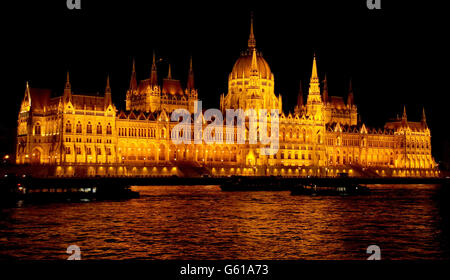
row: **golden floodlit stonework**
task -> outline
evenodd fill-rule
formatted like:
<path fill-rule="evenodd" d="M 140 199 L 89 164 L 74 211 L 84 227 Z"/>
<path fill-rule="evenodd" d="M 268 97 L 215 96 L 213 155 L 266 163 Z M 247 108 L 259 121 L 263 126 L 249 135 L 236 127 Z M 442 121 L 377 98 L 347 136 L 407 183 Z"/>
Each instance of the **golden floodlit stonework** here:
<path fill-rule="evenodd" d="M 385 176 L 430 177 L 438 175 L 437 166 L 431 154 L 431 134 L 426 122 L 425 111 L 420 121 L 414 122 L 407 119 L 406 109 L 401 117 L 386 123 L 384 127 L 378 129 L 366 127 L 359 119 L 351 83 L 347 100 L 337 96 L 329 96 L 326 75 L 321 90 L 316 60 L 314 55 L 308 95 L 305 104 L 301 87 L 293 114 L 282 113 L 282 97 L 274 92 L 275 79 L 267 62 L 256 48 L 252 21 L 248 48 L 237 60 L 228 79 L 228 93 L 220 96 L 220 110 L 225 113 L 226 109 L 279 109 L 279 148 L 276 154 L 267 156 L 259 154 L 262 144 L 230 144 L 224 143 L 206 144 L 174 144 L 171 140 L 171 131 L 178 122 L 170 121 L 170 114 L 176 109 L 183 108 L 194 114 L 198 93 L 194 86 L 194 75 L 191 58 L 187 83 L 184 88 L 180 81 L 172 78 L 170 67 L 167 77 L 158 83 L 155 53 L 149 79 L 137 81 L 134 61 L 129 89 L 126 93 L 126 110 L 117 110 L 111 99 L 111 90 L 108 76 L 104 96 L 79 94 L 72 92 L 68 73 L 63 95 L 53 97 L 50 90 L 31 88 L 27 83 L 18 118 L 16 163 L 37 165 L 48 170 L 51 176 L 216 176 L 243 175 L 274 176 L 336 176 L 340 173 L 347 173 L 351 176 Z M 219 137 L 236 137 L 224 134 Z"/>

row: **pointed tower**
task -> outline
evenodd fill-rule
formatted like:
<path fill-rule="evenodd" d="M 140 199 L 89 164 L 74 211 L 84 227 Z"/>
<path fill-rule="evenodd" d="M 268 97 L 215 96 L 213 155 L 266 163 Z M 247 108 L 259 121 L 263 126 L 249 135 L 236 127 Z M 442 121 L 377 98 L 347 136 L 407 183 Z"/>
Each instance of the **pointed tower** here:
<path fill-rule="evenodd" d="M 312 73 L 310 80 L 309 90 L 307 100 L 307 114 L 310 115 L 319 115 L 320 119 L 322 115 L 322 110 L 323 104 L 320 92 L 320 85 L 317 70 L 316 56 L 314 55 Z"/>
<path fill-rule="evenodd" d="M 302 84 L 301 80 L 300 80 L 298 96 L 297 97 L 297 103 L 294 109 L 294 113 L 300 115 L 301 113 L 302 108 L 304 104 L 303 99 L 303 93 Z"/>
<path fill-rule="evenodd" d="M 127 90 L 126 97 L 126 110 L 129 111 L 131 110 L 133 95 L 136 94 L 137 88 L 136 72 L 135 67 L 135 60 L 133 59 L 132 67 L 132 71 L 131 76 L 129 89 Z M 109 75 L 107 83 L 109 84 Z"/>
<path fill-rule="evenodd" d="M 136 90 L 137 88 L 136 72 L 135 67 L 135 59 L 133 58 L 132 68 L 132 72 L 130 81 L 130 85 L 129 89 L 132 91 Z M 109 76 L 108 77 L 109 79 Z"/>
<path fill-rule="evenodd" d="M 251 51 L 255 49 L 256 47 L 256 42 L 253 30 L 253 12 L 251 12 L 251 18 L 250 33 L 248 41 L 248 49 Z"/>
<path fill-rule="evenodd" d="M 110 79 L 108 74 L 107 78 L 105 92 L 105 96 L 104 100 L 105 104 L 105 110 L 110 105 L 112 105 L 111 92 L 110 83 Z"/>
<path fill-rule="evenodd" d="M 27 112 L 31 110 L 31 94 L 28 82 L 27 80 L 26 84 L 26 88 L 23 101 L 22 100 L 21 108 L 20 112 Z"/>
<path fill-rule="evenodd" d="M 328 89 L 327 78 L 326 73 L 323 81 L 323 103 L 326 104 L 327 104 L 329 100 L 328 95 Z"/>
<path fill-rule="evenodd" d="M 352 85 L 352 81 L 350 78 L 349 91 L 347 101 L 347 105 L 350 107 L 354 105 L 354 97 Z"/>
<path fill-rule="evenodd" d="M 406 106 L 404 106 L 403 114 L 402 117 L 402 121 L 406 121 L 405 122 L 407 121 Z"/>
<path fill-rule="evenodd" d="M 256 110 L 263 109 L 263 98 L 260 87 L 260 75 L 258 69 L 258 64 L 257 59 L 256 50 L 254 47 L 252 50 L 252 58 L 250 72 L 250 78 L 249 85 L 247 88 L 247 92 L 246 109 L 254 109 Z"/>
<path fill-rule="evenodd" d="M 71 86 L 69 76 L 69 72 L 67 72 L 66 82 L 63 97 L 64 103 L 68 103 L 70 101 L 71 103 L 72 99 Z"/>
<path fill-rule="evenodd" d="M 171 80 L 172 78 L 171 69 L 171 65 L 169 64 L 168 70 L 168 74 L 167 79 Z"/>
<path fill-rule="evenodd" d="M 154 87 L 155 86 L 157 86 L 157 73 L 156 60 L 155 51 L 153 51 L 153 60 L 151 70 L 150 81 L 150 85 Z"/>
<path fill-rule="evenodd" d="M 190 59 L 190 63 L 188 75 L 187 89 L 190 90 L 194 89 L 194 74 L 193 70 L 192 55 Z"/>
<path fill-rule="evenodd" d="M 423 107 L 422 117 L 421 122 L 424 127 L 427 128 L 427 123 L 426 119 L 425 108 Z"/>

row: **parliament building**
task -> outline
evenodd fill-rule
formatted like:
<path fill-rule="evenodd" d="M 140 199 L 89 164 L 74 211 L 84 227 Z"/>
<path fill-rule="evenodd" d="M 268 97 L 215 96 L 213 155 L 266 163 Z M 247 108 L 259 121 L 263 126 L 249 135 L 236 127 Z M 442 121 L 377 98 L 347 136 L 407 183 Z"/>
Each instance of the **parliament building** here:
<path fill-rule="evenodd" d="M 370 128 L 360 121 L 351 84 L 347 98 L 329 95 L 326 75 L 321 88 L 314 54 L 308 94 L 305 101 L 301 87 L 293 114 L 282 113 L 282 96 L 274 92 L 275 78 L 267 62 L 256 48 L 252 20 L 247 50 L 241 53 L 228 77 L 228 93 L 220 95 L 220 110 L 225 114 L 226 109 L 279 109 L 279 149 L 274 155 L 261 155 L 262 144 L 250 144 L 247 138 L 244 144 L 213 143 L 174 144 L 171 138 L 171 131 L 179 123 L 171 120 L 171 113 L 176 109 L 185 109 L 193 115 L 199 96 L 194 84 L 194 73 L 191 59 L 186 86 L 172 77 L 170 66 L 166 79 L 159 79 L 154 53 L 151 71 L 148 79 L 137 81 L 134 60 L 129 87 L 126 93 L 126 110 L 118 110 L 111 100 L 112 93 L 108 76 L 104 95 L 85 95 L 72 92 L 68 73 L 63 93 L 55 97 L 48 89 L 31 88 L 27 83 L 18 118 L 16 152 L 16 163 L 37 166 L 49 176 L 176 176 L 184 177 L 245 175 L 250 176 L 336 176 L 340 173 L 346 173 L 350 176 L 429 177 L 438 175 L 437 165 L 431 154 L 431 137 L 424 111 L 420 121 L 408 120 L 405 108 L 401 117 L 386 123 L 383 128 Z M 220 138 L 235 137 L 223 133 Z"/>

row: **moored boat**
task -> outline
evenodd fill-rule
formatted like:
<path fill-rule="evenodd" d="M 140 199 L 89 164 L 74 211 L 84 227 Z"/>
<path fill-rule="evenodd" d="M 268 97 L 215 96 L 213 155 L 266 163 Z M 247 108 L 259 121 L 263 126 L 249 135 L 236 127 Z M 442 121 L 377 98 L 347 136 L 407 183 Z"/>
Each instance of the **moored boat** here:
<path fill-rule="evenodd" d="M 357 184 L 330 185 L 330 184 L 326 185 L 308 184 L 301 184 L 296 186 L 295 186 L 290 189 L 292 195 L 362 195 L 370 193 L 368 187 Z"/>

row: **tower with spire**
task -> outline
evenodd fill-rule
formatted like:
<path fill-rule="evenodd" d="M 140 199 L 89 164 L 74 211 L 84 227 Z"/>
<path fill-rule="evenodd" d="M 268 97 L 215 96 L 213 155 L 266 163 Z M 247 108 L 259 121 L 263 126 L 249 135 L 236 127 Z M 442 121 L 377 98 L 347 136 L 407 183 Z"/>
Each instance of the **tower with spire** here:
<path fill-rule="evenodd" d="M 327 75 L 325 74 L 323 82 L 323 103 L 326 105 L 329 101 L 328 94 L 328 90 Z"/>
<path fill-rule="evenodd" d="M 352 80 L 350 79 L 349 87 L 349 91 L 347 101 L 347 105 L 350 109 L 354 104 L 354 96 L 352 84 Z"/>
<path fill-rule="evenodd" d="M 113 105 L 112 100 L 111 94 L 110 79 L 109 75 L 108 74 L 107 78 L 105 90 L 105 94 L 104 103 L 105 111 L 106 111 L 108 107 Z"/>
<path fill-rule="evenodd" d="M 304 103 L 303 98 L 303 92 L 301 79 L 299 85 L 299 90 L 297 98 L 297 103 L 294 109 L 294 113 L 300 115 L 301 115 L 303 108 Z"/>
<path fill-rule="evenodd" d="M 66 104 L 72 101 L 72 96 L 71 85 L 69 77 L 69 71 L 67 71 L 66 81 L 64 91 L 63 98 L 63 102 Z"/>
<path fill-rule="evenodd" d="M 263 57 L 261 52 L 256 49 L 256 41 L 254 33 L 254 20 L 252 15 L 250 21 L 250 30 L 247 45 L 247 50 L 242 52 L 240 57 L 235 63 L 231 72 L 228 77 L 228 92 L 226 95 L 222 94 L 220 98 L 220 107 L 222 111 L 229 109 L 268 109 L 266 110 L 277 109 L 281 114 L 282 102 L 281 95 L 276 96 L 274 92 L 274 76 L 267 62 Z"/>
<path fill-rule="evenodd" d="M 422 115 L 421 122 L 424 128 L 428 128 L 426 118 L 425 109 L 423 106 Z"/>
<path fill-rule="evenodd" d="M 192 57 L 191 55 L 190 59 L 188 75 L 187 88 L 188 91 L 195 89 L 194 84 L 194 75 L 193 68 Z"/>
<path fill-rule="evenodd" d="M 407 120 L 406 107 L 404 104 L 403 108 L 402 121 L 403 122 L 405 122 L 406 124 Z"/>
<path fill-rule="evenodd" d="M 306 107 L 307 107 L 307 115 L 312 116 L 316 117 L 314 118 L 322 119 L 322 113 L 323 105 L 322 98 L 320 92 L 320 86 L 318 74 L 317 69 L 316 55 L 314 54 L 312 70 L 310 81 Z"/>

